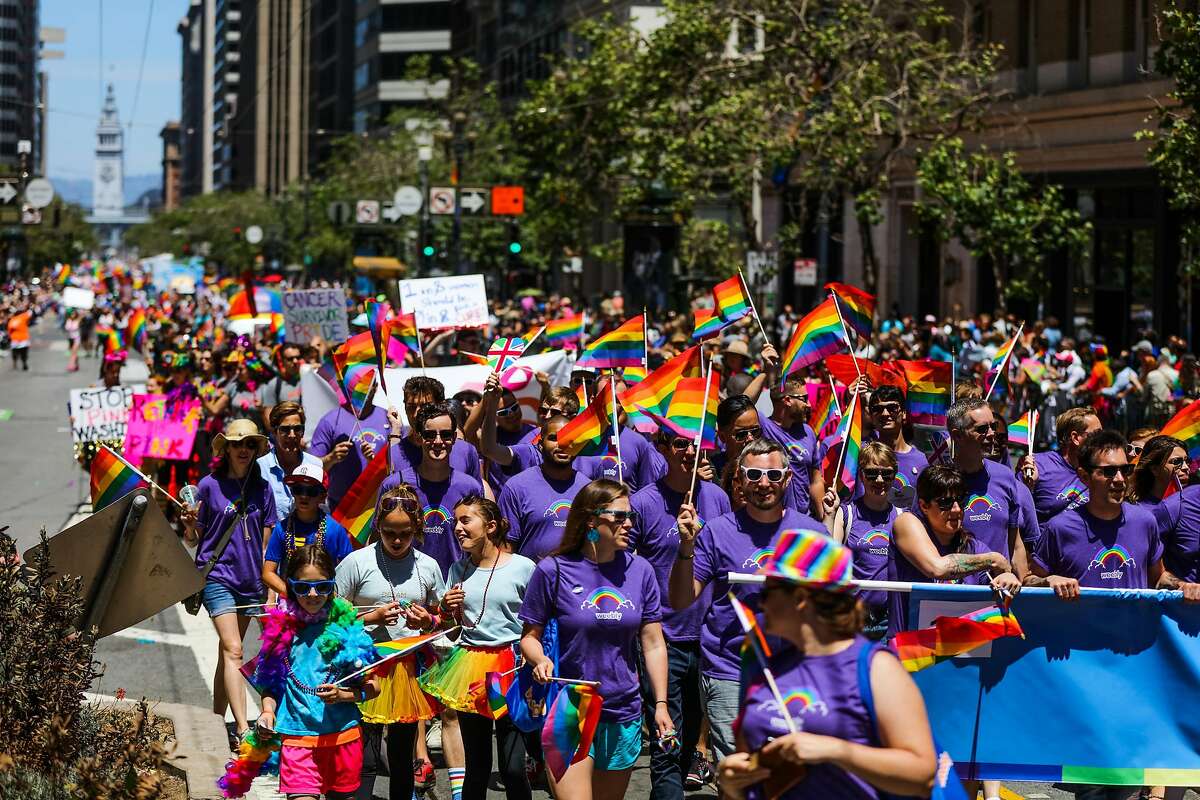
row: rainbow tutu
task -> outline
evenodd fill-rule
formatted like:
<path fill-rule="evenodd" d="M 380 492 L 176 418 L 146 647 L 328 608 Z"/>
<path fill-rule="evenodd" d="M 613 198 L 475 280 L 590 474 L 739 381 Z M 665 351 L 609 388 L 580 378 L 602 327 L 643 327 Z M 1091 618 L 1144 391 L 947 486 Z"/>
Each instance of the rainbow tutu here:
<path fill-rule="evenodd" d="M 516 664 L 513 645 L 493 647 L 477 647 L 458 645 L 437 664 L 420 676 L 418 683 L 423 691 L 447 707 L 459 711 L 491 716 L 487 695 L 486 676 L 488 672 L 505 672 L 511 670 Z"/>
<path fill-rule="evenodd" d="M 417 681 L 418 661 L 416 653 L 394 659 L 388 665 L 381 667 L 381 690 L 377 697 L 365 703 L 358 704 L 364 722 L 379 724 L 410 723 L 434 718 L 440 710 L 421 689 Z"/>

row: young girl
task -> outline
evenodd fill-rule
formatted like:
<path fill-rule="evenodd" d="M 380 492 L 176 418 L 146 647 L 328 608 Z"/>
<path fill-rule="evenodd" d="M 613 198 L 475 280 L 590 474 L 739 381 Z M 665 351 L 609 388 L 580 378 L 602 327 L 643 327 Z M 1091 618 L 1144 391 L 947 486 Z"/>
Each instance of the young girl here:
<path fill-rule="evenodd" d="M 324 797 L 330 800 L 348 799 L 359 786 L 362 757 L 359 710 L 355 704 L 375 698 L 379 691 L 379 679 L 367 672 L 343 687 L 334 683 L 377 659 L 373 641 L 366 633 L 352 606 L 335 595 L 334 562 L 322 545 L 300 547 L 288 561 L 288 600 L 269 613 L 263 625 L 262 652 L 246 669 L 248 680 L 262 695 L 262 710 L 256 726 L 263 734 L 272 731 L 281 738 L 279 791 L 293 800 Z"/>
<path fill-rule="evenodd" d="M 461 797 L 465 800 L 484 800 L 493 763 L 492 748 L 493 720 L 488 705 L 486 685 L 487 672 L 507 672 L 515 668 L 515 647 L 519 642 L 522 626 L 518 617 L 527 586 L 535 566 L 531 560 L 507 551 L 508 521 L 503 518 L 496 503 L 477 495 L 468 495 L 454 507 L 455 535 L 465 556 L 450 567 L 448 583 L 452 588 L 443 596 L 442 607 L 448 618 L 444 624 L 461 625 L 462 631 L 456 647 L 439 663 L 418 679 L 423 690 L 457 713 L 466 764 L 452 764 L 447 753 L 452 792 L 456 781 L 462 781 Z M 509 800 L 524 800 L 532 796 L 525 769 L 525 749 L 521 733 L 506 716 L 494 722 L 505 792 Z"/>

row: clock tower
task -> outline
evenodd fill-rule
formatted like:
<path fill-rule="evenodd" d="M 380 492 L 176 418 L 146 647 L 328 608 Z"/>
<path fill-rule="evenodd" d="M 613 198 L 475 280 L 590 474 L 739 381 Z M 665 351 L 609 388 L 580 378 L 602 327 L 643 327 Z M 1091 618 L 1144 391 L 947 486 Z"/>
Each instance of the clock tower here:
<path fill-rule="evenodd" d="M 124 213 L 123 183 L 123 135 L 117 112 L 113 87 L 109 83 L 100 119 L 97 126 L 93 189 L 93 217 L 118 217 Z"/>

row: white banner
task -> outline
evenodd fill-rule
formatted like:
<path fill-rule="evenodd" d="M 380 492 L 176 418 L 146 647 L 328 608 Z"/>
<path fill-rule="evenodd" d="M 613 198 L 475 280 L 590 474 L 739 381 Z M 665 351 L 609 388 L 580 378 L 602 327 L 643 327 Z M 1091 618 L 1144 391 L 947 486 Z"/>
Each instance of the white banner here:
<path fill-rule="evenodd" d="M 282 293 L 282 303 L 285 322 L 286 341 L 306 345 L 317 337 L 330 344 L 340 343 L 350 337 L 350 331 L 347 316 L 345 291 L 340 288 L 286 291 Z"/>
<path fill-rule="evenodd" d="M 415 312 L 417 327 L 423 330 L 468 327 L 484 327 L 488 325 L 489 317 L 485 285 L 483 275 L 468 275 L 399 280 L 399 288 L 401 309 L 407 313 Z"/>
<path fill-rule="evenodd" d="M 89 310 L 94 307 L 95 295 L 93 291 L 89 289 L 83 289 L 78 287 L 68 286 L 63 288 L 62 293 L 62 302 L 64 307 L 85 310 Z"/>
<path fill-rule="evenodd" d="M 143 394 L 146 390 L 144 385 L 103 388 L 70 389 L 69 410 L 73 442 L 78 443 L 99 441 L 108 442 L 122 442 L 125 437 L 128 413 L 132 405 L 133 394 Z"/>
<path fill-rule="evenodd" d="M 392 405 L 404 415 L 402 396 L 404 383 L 411 377 L 424 375 L 442 381 L 447 399 L 462 389 L 482 390 L 490 369 L 482 365 L 422 368 L 400 368 L 388 369 L 385 374 L 386 382 L 394 397 L 391 401 L 379 390 L 373 402 L 380 406 Z M 301 387 L 306 419 L 305 439 L 310 439 L 320 418 L 338 406 L 336 394 L 326 381 L 310 368 L 306 367 L 301 375 Z M 573 362 L 564 350 L 556 350 L 519 359 L 517 365 L 548 374 L 552 385 L 568 385 Z M 532 377 L 525 387 L 513 391 L 522 407 L 524 421 L 535 423 L 540 401 L 540 385 Z"/>

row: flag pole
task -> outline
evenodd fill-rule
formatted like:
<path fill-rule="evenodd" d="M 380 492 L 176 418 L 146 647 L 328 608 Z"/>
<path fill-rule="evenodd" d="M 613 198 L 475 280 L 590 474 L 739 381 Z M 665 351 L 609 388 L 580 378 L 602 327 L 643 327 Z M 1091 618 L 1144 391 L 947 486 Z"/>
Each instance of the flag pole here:
<path fill-rule="evenodd" d="M 833 377 L 830 375 L 827 376 L 832 394 L 832 401 L 834 406 L 837 411 L 839 417 L 842 415 L 841 407 L 837 397 L 836 388 Z"/>
<path fill-rule="evenodd" d="M 989 386 L 984 398 L 985 402 L 989 400 L 992 392 L 1006 369 L 1013 352 L 1016 346 L 1016 341 L 1019 337 L 1023 329 L 1024 322 L 1022 322 L 1013 338 L 1010 341 L 1010 346 Z"/>
<path fill-rule="evenodd" d="M 648 314 L 647 307 L 643 305 L 643 370 L 648 372 Z"/>
<path fill-rule="evenodd" d="M 854 344 L 851 342 L 857 342 L 857 336 L 851 337 L 842 314 L 839 302 L 835 295 L 831 294 L 829 299 L 833 299 L 833 304 L 845 337 L 850 350 L 850 354 L 858 377 L 860 380 L 863 376 L 858 364 L 858 360 L 854 352 Z"/>
<path fill-rule="evenodd" d="M 351 679 L 377 668 L 383 663 L 408 654 L 435 641 L 459 630 L 459 625 L 438 632 L 421 641 L 415 643 L 411 646 L 388 654 L 362 668 L 330 683 L 334 686 L 337 686 Z"/>
<path fill-rule="evenodd" d="M 688 493 L 688 497 L 692 496 L 694 491 L 698 473 L 698 467 L 701 455 L 701 446 L 707 413 L 709 393 L 711 388 L 712 366 L 711 360 L 706 375 L 705 389 L 702 400 L 700 423 L 694 446 L 695 451 L 693 467 Z"/>
<path fill-rule="evenodd" d="M 152 480 L 139 469 L 114 450 L 105 444 L 101 444 L 101 446 L 119 460 L 127 467 L 135 472 L 141 480 L 145 481 L 152 488 L 162 493 L 169 499 L 182 509 L 186 509 L 185 505 Z"/>
<path fill-rule="evenodd" d="M 615 375 L 610 374 L 608 387 L 612 402 L 613 411 L 612 415 L 613 437 L 615 441 L 617 456 L 618 478 L 618 482 L 623 483 L 623 464 L 620 445 L 620 432 L 618 418 L 618 405 L 615 392 Z"/>
<path fill-rule="evenodd" d="M 846 419 L 848 419 L 846 430 L 846 436 L 842 439 L 841 448 L 834 477 L 834 481 L 835 493 L 837 483 L 841 478 L 845 462 L 846 450 L 847 452 L 849 438 L 853 424 L 853 418 L 859 398 L 860 393 L 856 390 L 852 395 L 847 411 Z"/>
<path fill-rule="evenodd" d="M 766 332 L 761 319 L 756 309 L 753 297 L 740 267 L 738 267 L 738 274 L 740 283 L 750 305 L 752 313 L 758 323 L 765 342 L 770 344 L 770 339 Z"/>
<path fill-rule="evenodd" d="M 1035 424 L 1034 417 L 1034 412 L 1032 408 L 1028 412 L 1027 447 L 1027 455 L 1033 455 L 1034 428 Z"/>

